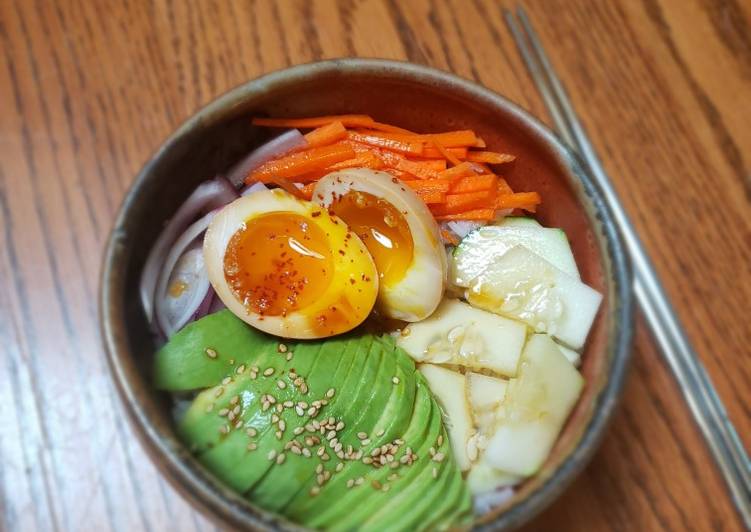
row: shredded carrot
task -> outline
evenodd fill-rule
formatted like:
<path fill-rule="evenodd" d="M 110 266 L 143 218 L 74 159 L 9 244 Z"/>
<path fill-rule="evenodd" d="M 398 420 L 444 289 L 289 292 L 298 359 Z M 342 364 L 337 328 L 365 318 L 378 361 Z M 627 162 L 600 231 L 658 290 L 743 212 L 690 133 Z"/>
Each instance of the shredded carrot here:
<path fill-rule="evenodd" d="M 461 163 L 462 160 L 467 158 L 468 148 L 466 147 L 453 147 L 451 148 L 443 148 L 448 156 L 452 156 L 458 159 L 457 165 Z M 436 147 L 431 145 L 426 145 L 423 149 L 422 157 L 427 158 L 437 158 L 444 157 L 448 159 L 448 157 Z"/>
<path fill-rule="evenodd" d="M 498 210 L 521 209 L 533 212 L 542 200 L 537 192 L 514 193 L 504 178 L 497 175 L 487 166 L 508 163 L 515 159 L 514 155 L 484 150 L 487 143 L 472 130 L 465 130 L 420 134 L 393 125 L 377 122 L 369 115 L 348 114 L 303 118 L 255 118 L 253 124 L 261 126 L 311 129 L 305 136 L 308 145 L 302 151 L 282 156 L 263 165 L 246 177 L 246 183 L 258 181 L 274 184 L 299 197 L 311 199 L 317 180 L 335 170 L 363 167 L 385 171 L 415 192 L 429 207 L 436 220 L 474 220 L 485 221 L 494 219 Z M 445 231 L 443 235 L 445 241 L 455 243 L 455 234 Z M 293 183 L 304 183 L 300 189 Z"/>
<path fill-rule="evenodd" d="M 478 175 L 462 177 L 452 182 L 450 189 L 451 194 L 465 193 L 491 189 L 498 189 L 498 177 L 492 174 L 486 174 L 482 175 Z"/>
<path fill-rule="evenodd" d="M 315 148 L 295 153 L 267 162 L 247 177 L 245 181 L 249 184 L 255 181 L 267 182 L 273 176 L 277 177 L 294 178 L 301 174 L 323 169 L 335 163 L 355 157 L 355 152 L 351 147 L 338 143 L 333 145 Z"/>
<path fill-rule="evenodd" d="M 434 148 L 441 153 L 442 156 L 447 160 L 454 166 L 462 164 L 458 157 L 448 151 L 448 148 L 444 147 L 438 140 L 431 139 L 431 143 Z"/>
<path fill-rule="evenodd" d="M 500 209 L 518 208 L 533 212 L 536 210 L 536 206 L 541 203 L 541 198 L 538 192 L 523 192 L 497 196 L 495 203 L 495 208 Z"/>
<path fill-rule="evenodd" d="M 420 198 L 427 204 L 443 204 L 446 199 L 446 193 L 436 190 L 418 189 L 415 191 Z"/>
<path fill-rule="evenodd" d="M 438 191 L 445 194 L 450 190 L 451 182 L 447 180 L 437 179 L 426 179 L 424 180 L 405 180 L 402 182 L 414 190 L 419 191 Z"/>
<path fill-rule="evenodd" d="M 408 142 L 371 135 L 366 135 L 349 131 L 347 137 L 351 140 L 368 145 L 414 156 L 422 156 L 423 150 L 423 145 L 419 142 Z"/>
<path fill-rule="evenodd" d="M 464 162 L 440 173 L 440 178 L 446 178 L 450 179 L 457 178 L 467 176 L 476 175 L 477 173 L 474 168 L 474 163 L 468 162 Z"/>
<path fill-rule="evenodd" d="M 346 137 L 347 135 L 347 131 L 341 121 L 336 121 L 317 128 L 304 135 L 309 148 L 324 146 L 332 144 Z"/>
<path fill-rule="evenodd" d="M 513 190 L 512 189 L 508 184 L 506 180 L 502 178 L 498 178 L 498 182 L 497 186 L 498 194 L 501 195 L 513 194 Z"/>
<path fill-rule="evenodd" d="M 454 233 L 444 228 L 441 228 L 441 235 L 446 242 L 452 245 L 456 245 L 459 243 L 459 239 L 457 237 Z"/>
<path fill-rule="evenodd" d="M 411 161 L 406 159 L 401 159 L 396 166 L 396 169 L 401 170 L 422 179 L 433 179 L 439 177 L 439 172 L 433 168 L 425 165 L 420 162 Z"/>
<path fill-rule="evenodd" d="M 465 220 L 488 221 L 495 219 L 495 209 L 478 209 L 476 210 L 467 211 L 460 213 L 434 216 L 437 221 Z"/>
<path fill-rule="evenodd" d="M 446 200 L 442 205 L 433 207 L 430 210 L 436 215 L 444 215 L 457 213 L 469 210 L 488 208 L 495 208 L 495 202 L 496 190 L 482 191 L 458 194 L 450 194 L 446 195 Z"/>
<path fill-rule="evenodd" d="M 486 151 L 470 151 L 467 155 L 467 160 L 473 162 L 493 164 L 502 164 L 514 161 L 515 160 L 515 156 L 509 154 Z"/>
<path fill-rule="evenodd" d="M 376 154 L 371 151 L 368 151 L 357 154 L 354 158 L 335 163 L 326 169 L 331 171 L 350 168 L 356 168 L 356 167 L 373 169 L 377 170 L 382 168 L 384 166 L 383 162 Z"/>

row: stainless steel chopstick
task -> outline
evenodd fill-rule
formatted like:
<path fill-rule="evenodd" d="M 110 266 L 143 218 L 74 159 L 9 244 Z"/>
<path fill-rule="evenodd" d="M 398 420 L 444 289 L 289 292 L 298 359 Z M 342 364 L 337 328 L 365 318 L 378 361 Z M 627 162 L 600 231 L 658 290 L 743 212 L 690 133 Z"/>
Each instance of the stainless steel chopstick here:
<path fill-rule="evenodd" d="M 734 502 L 747 528 L 751 529 L 751 461 L 715 389 L 707 372 L 690 343 L 682 327 L 641 241 L 618 198 L 617 194 L 581 124 L 566 93 L 549 60 L 535 31 L 522 7 L 517 9 L 518 24 L 510 11 L 505 11 L 504 16 L 523 59 L 538 88 L 553 119 L 556 129 L 562 140 L 579 153 L 613 213 L 633 262 L 635 278 L 634 288 L 635 294 L 655 338 L 678 382 L 695 419 L 726 481 Z"/>

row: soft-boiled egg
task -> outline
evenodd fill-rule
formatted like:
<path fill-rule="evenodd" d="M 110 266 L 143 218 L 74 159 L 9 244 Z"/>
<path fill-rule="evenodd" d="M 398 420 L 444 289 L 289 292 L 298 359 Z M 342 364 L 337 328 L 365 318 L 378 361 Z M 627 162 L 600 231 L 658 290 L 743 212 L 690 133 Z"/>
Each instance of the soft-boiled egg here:
<path fill-rule="evenodd" d="M 389 317 L 411 322 L 423 320 L 435 310 L 442 298 L 446 280 L 446 257 L 436 222 L 425 204 L 411 189 L 389 174 L 361 168 L 334 172 L 321 179 L 313 190 L 313 200 L 327 207 L 331 213 L 342 219 L 364 242 L 374 259 L 380 279 L 378 310 Z"/>
<path fill-rule="evenodd" d="M 209 279 L 218 296 L 233 313 L 249 324 L 268 333 L 289 338 L 319 338 L 346 332 L 359 324 L 368 316 L 374 305 L 378 294 L 378 276 L 372 257 L 363 243 L 340 219 L 331 215 L 319 205 L 298 199 L 279 189 L 255 192 L 234 201 L 217 213 L 208 228 L 204 241 L 203 252 Z"/>

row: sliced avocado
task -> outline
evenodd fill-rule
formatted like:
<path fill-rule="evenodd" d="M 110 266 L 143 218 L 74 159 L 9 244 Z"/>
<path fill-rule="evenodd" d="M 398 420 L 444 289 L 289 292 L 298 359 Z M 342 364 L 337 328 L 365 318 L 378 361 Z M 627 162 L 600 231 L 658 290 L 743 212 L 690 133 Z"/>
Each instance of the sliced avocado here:
<path fill-rule="evenodd" d="M 389 370 L 395 372 L 378 381 L 391 388 L 390 394 L 382 390 L 381 396 L 388 397 L 388 401 L 382 408 L 380 404 L 371 404 L 368 408 L 371 412 L 362 425 L 354 425 L 351 429 L 344 428 L 347 434 L 340 438 L 346 444 L 363 451 L 363 457 L 370 455 L 374 449 L 403 436 L 413 417 L 413 408 L 416 390 L 414 369 L 404 371 L 405 366 L 414 368 L 402 352 L 395 352 L 393 343 L 384 345 L 390 349 L 384 353 L 389 358 L 393 359 L 395 363 Z M 320 513 L 316 508 L 329 503 L 325 501 L 336 501 L 355 496 L 347 485 L 348 481 L 356 479 L 361 476 L 366 477 L 370 481 L 376 480 L 384 484 L 387 483 L 386 477 L 392 472 L 387 468 L 381 468 L 379 475 L 371 465 L 366 464 L 359 460 L 346 461 L 343 470 L 332 477 L 321 490 L 314 502 L 308 493 L 301 493 L 299 498 L 306 502 L 297 511 L 301 517 L 305 516 L 304 510 Z M 361 439 L 357 437 L 358 432 L 364 432 L 370 442 L 363 445 Z M 397 377 L 397 385 L 392 381 L 393 377 Z"/>
<path fill-rule="evenodd" d="M 279 439 L 276 434 L 277 428 L 271 422 L 275 414 L 287 425 L 282 438 L 291 437 L 292 423 L 298 423 L 294 407 L 284 409 L 280 414 L 275 406 L 289 400 L 295 403 L 300 400 L 310 401 L 320 397 L 314 394 L 321 392 L 312 390 L 304 397 L 292 385 L 287 373 L 294 366 L 299 375 L 309 375 L 319 370 L 329 375 L 336 369 L 326 364 L 327 359 L 322 356 L 322 345 L 313 343 L 301 343 L 294 346 L 294 359 L 288 363 L 282 356 L 277 357 L 265 368 L 258 368 L 262 371 L 252 385 L 258 400 L 246 406 L 247 417 L 243 418 L 243 426 L 239 429 L 233 430 L 224 440 L 203 454 L 198 455 L 198 459 L 220 478 L 237 490 L 243 492 L 251 488 L 274 463 L 267 458 L 272 450 L 276 453 L 282 450 L 284 439 Z M 264 412 L 259 399 L 266 394 L 272 395 L 275 399 L 274 405 Z M 246 421 L 260 420 L 263 424 L 253 426 L 258 431 L 255 436 L 248 435 Z M 263 375 L 263 370 L 273 368 L 274 374 L 267 377 Z M 280 390 L 277 384 L 278 379 L 286 382 L 286 387 Z M 337 342 L 337 352 L 344 345 Z M 257 446 L 252 450 L 248 448 L 251 443 Z"/>
<path fill-rule="evenodd" d="M 359 376 L 355 375 L 357 381 L 351 402 L 340 405 L 346 408 L 340 409 L 334 417 L 345 421 L 345 427 L 337 435 L 338 440 L 342 443 L 344 449 L 351 445 L 356 449 L 359 441 L 356 436 L 357 432 L 362 430 L 356 421 L 367 412 L 381 412 L 382 408 L 379 403 L 388 400 L 379 393 L 380 387 L 372 385 L 362 386 L 363 382 L 370 383 L 382 382 L 388 372 L 392 374 L 396 363 L 384 350 L 380 342 L 374 341 L 367 358 L 371 363 L 363 366 L 363 372 Z M 331 458 L 327 461 L 316 460 L 311 470 L 312 475 L 304 482 L 290 501 L 314 499 L 310 495 L 310 490 L 318 485 L 315 469 L 319 462 L 332 476 L 331 482 L 341 475 L 335 471 L 336 465 L 341 461 L 326 444 L 326 452 Z M 304 508 L 299 508 L 294 512 L 298 519 L 305 520 L 305 512 Z M 319 504 L 312 504 L 312 512 Z M 319 500 L 320 495 L 314 498 Z"/>
<path fill-rule="evenodd" d="M 186 326 L 171 338 L 155 355 L 153 380 L 156 388 L 168 391 L 190 391 L 217 385 L 241 364 L 252 364 L 258 350 L 279 341 L 248 326 L 228 310 L 223 310 L 207 316 Z"/>
<path fill-rule="evenodd" d="M 327 463 L 315 454 L 319 446 L 309 448 L 313 456 L 308 457 L 290 452 L 285 453 L 285 461 L 282 465 L 268 468 L 265 476 L 246 495 L 255 502 L 265 508 L 276 510 L 285 506 L 296 494 L 313 485 L 316 475 L 315 469 L 318 463 L 333 469 L 336 459 L 330 448 L 325 445 L 327 454 L 331 457 Z M 316 377 L 327 383 L 338 382 L 342 383 L 338 389 L 334 386 L 335 394 L 328 404 L 316 418 L 320 422 L 331 417 L 337 421 L 346 418 L 343 414 L 351 408 L 364 407 L 362 378 L 374 377 L 381 363 L 376 342 L 360 341 L 350 343 L 347 350 L 340 352 L 326 349 L 325 354 L 332 358 L 345 358 L 351 361 L 348 374 L 338 378 L 333 373 L 321 374 Z M 307 430 L 295 438 L 293 432 L 295 427 L 304 426 L 311 421 L 308 417 L 293 421 L 285 442 L 294 439 L 304 442 L 306 436 L 312 436 Z M 324 434 L 315 434 L 325 442 Z"/>

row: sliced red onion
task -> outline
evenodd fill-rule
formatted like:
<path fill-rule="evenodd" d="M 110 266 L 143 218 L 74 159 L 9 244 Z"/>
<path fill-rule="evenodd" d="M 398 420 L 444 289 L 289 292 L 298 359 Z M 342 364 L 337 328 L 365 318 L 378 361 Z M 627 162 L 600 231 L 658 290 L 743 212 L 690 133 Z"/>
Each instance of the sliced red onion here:
<path fill-rule="evenodd" d="M 209 287 L 203 300 L 192 317 L 191 321 L 197 320 L 209 314 L 211 307 L 216 296 L 213 287 Z"/>
<path fill-rule="evenodd" d="M 257 182 L 248 186 L 241 191 L 241 196 L 246 196 L 255 192 L 262 190 L 269 190 L 263 183 Z"/>
<path fill-rule="evenodd" d="M 249 173 L 263 164 L 271 160 L 287 153 L 306 144 L 304 136 L 296 129 L 292 129 L 282 134 L 257 148 L 231 168 L 227 174 L 228 180 L 236 187 L 240 187 Z"/>
<path fill-rule="evenodd" d="M 215 297 L 214 297 L 210 308 L 208 312 L 210 314 L 217 312 L 226 308 L 226 306 L 218 295 L 215 294 Z"/>
<path fill-rule="evenodd" d="M 196 312 L 205 298 L 210 286 L 205 267 L 200 243 L 195 243 L 198 238 L 207 228 L 216 213 L 212 211 L 189 227 L 175 242 L 168 253 L 157 282 L 155 304 L 155 313 L 157 324 L 167 338 L 171 336 L 186 324 Z M 186 284 L 179 298 L 174 297 L 168 292 L 173 281 L 182 281 Z"/>
<path fill-rule="evenodd" d="M 510 500 L 514 494 L 514 489 L 511 487 L 505 487 L 501 489 L 475 495 L 474 500 L 474 510 L 476 515 L 482 515 L 503 504 Z"/>
<path fill-rule="evenodd" d="M 229 181 L 222 177 L 218 177 L 199 185 L 178 210 L 166 226 L 152 248 L 144 266 L 140 284 L 140 296 L 144 310 L 149 321 L 153 321 L 154 313 L 154 297 L 158 278 L 170 247 L 193 221 L 200 216 L 225 205 L 237 198 L 238 194 Z"/>
<path fill-rule="evenodd" d="M 485 224 L 473 221 L 450 221 L 446 224 L 448 229 L 458 236 L 461 239 L 474 230 Z"/>

